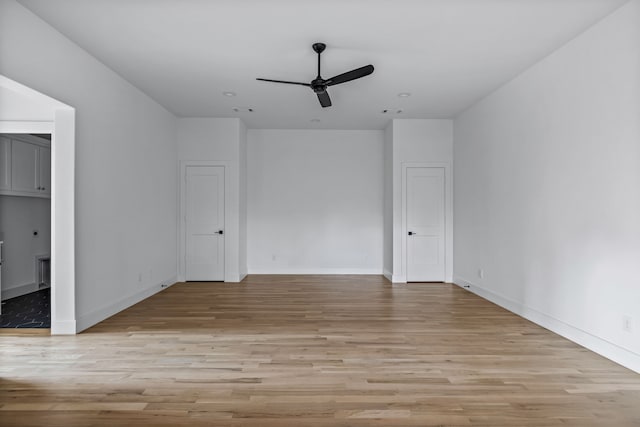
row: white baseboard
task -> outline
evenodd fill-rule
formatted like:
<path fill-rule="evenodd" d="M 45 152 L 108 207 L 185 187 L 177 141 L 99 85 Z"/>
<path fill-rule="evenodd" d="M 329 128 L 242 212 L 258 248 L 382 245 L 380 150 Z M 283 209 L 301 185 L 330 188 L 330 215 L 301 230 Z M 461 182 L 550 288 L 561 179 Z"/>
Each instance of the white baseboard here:
<path fill-rule="evenodd" d="M 236 272 L 232 273 L 225 274 L 225 278 L 224 282 L 235 283 L 237 283 L 241 281 L 244 277 L 240 274 Z"/>
<path fill-rule="evenodd" d="M 85 314 L 78 316 L 77 320 L 76 331 L 80 332 L 106 319 L 131 306 L 171 286 L 177 282 L 177 278 L 173 277 L 147 288 L 109 304 Z"/>
<path fill-rule="evenodd" d="M 234 283 L 239 282 L 240 282 L 246 277 L 248 273 L 244 272 L 245 273 L 233 273 L 225 274 L 225 277 L 224 282 Z M 185 282 L 187 281 L 183 275 L 177 277 L 177 282 Z"/>
<path fill-rule="evenodd" d="M 463 288 L 551 331 L 600 355 L 634 371 L 640 373 L 640 355 L 610 342 L 569 324 L 563 321 L 499 294 L 481 287 L 458 276 L 454 276 L 453 283 Z"/>
<path fill-rule="evenodd" d="M 383 270 L 376 268 L 298 268 L 276 267 L 255 267 L 249 269 L 248 274 L 282 275 L 290 275 L 294 274 L 307 275 L 381 275 Z"/>
<path fill-rule="evenodd" d="M 392 282 L 395 283 L 407 283 L 406 276 L 402 275 L 393 275 L 392 278 Z"/>
<path fill-rule="evenodd" d="M 7 289 L 2 289 L 0 297 L 2 301 L 31 293 L 39 290 L 39 286 L 35 283 L 24 284 Z"/>
<path fill-rule="evenodd" d="M 59 321 L 53 320 L 51 323 L 51 335 L 76 335 L 76 320 Z"/>
<path fill-rule="evenodd" d="M 393 281 L 392 278 L 392 273 L 385 269 L 383 271 L 383 276 L 388 280 L 391 282 Z"/>

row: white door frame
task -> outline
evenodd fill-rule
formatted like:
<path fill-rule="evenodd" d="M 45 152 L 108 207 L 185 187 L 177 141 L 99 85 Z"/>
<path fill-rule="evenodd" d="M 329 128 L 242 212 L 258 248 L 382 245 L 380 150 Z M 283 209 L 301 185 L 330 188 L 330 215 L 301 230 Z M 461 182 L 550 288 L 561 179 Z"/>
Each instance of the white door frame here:
<path fill-rule="evenodd" d="M 453 186 L 451 170 L 451 164 L 447 162 L 401 162 L 401 198 L 402 196 L 401 207 L 402 211 L 401 218 L 401 261 L 402 275 L 406 282 L 408 257 L 407 256 L 407 188 L 407 169 L 416 167 L 435 168 L 444 168 L 445 182 L 445 281 L 451 283 L 453 279 Z"/>
<path fill-rule="evenodd" d="M 51 316 L 51 335 L 77 334 L 75 294 L 76 292 L 75 267 L 75 109 L 43 94 L 27 87 L 0 74 L 0 86 L 8 89 L 33 100 L 34 104 L 50 107 L 52 121 L 35 121 L 28 119 L 24 120 L 0 121 L 0 133 L 52 133 L 51 147 Z"/>
<path fill-rule="evenodd" d="M 185 222 L 186 214 L 186 168 L 192 166 L 216 166 L 223 167 L 224 171 L 224 192 L 225 232 L 224 245 L 225 267 L 225 283 L 227 280 L 228 270 L 227 266 L 228 248 L 229 246 L 227 242 L 228 237 L 227 228 L 228 221 L 231 214 L 228 200 L 230 193 L 229 170 L 230 162 L 226 161 L 180 161 L 180 210 L 178 220 L 178 281 L 185 281 L 186 273 L 186 226 Z"/>

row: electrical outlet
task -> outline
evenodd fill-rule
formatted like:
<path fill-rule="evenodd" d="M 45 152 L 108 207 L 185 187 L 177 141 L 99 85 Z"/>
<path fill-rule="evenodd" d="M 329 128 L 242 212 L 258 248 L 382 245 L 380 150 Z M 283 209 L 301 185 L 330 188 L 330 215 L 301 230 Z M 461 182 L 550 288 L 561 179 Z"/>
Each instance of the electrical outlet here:
<path fill-rule="evenodd" d="M 276 262 L 274 261 L 276 261 L 276 256 L 274 253 L 272 256 L 272 261 Z"/>
<path fill-rule="evenodd" d="M 482 279 L 483 277 L 484 279 L 484 270 L 480 268 L 477 273 L 478 274 L 478 278 Z"/>
<path fill-rule="evenodd" d="M 628 332 L 632 332 L 632 318 L 629 316 L 624 315 L 622 319 L 622 327 L 623 331 Z"/>
<path fill-rule="evenodd" d="M 142 273 L 139 273 L 138 278 L 138 282 L 142 282 Z"/>

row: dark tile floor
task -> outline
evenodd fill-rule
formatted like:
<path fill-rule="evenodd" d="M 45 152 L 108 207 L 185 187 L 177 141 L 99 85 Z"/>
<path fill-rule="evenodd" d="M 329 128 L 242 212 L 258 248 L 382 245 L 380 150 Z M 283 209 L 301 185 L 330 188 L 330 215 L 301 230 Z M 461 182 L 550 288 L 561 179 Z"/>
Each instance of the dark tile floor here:
<path fill-rule="evenodd" d="M 28 294 L 6 300 L 2 302 L 2 313 L 0 316 L 0 328 L 50 328 L 50 287 Z"/>

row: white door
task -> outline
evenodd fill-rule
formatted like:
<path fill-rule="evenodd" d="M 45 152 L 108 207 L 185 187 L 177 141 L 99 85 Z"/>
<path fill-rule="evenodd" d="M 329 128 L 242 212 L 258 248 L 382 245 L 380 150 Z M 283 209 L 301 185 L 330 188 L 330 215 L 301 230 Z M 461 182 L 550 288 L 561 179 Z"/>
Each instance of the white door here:
<path fill-rule="evenodd" d="M 445 280 L 445 182 L 444 168 L 432 167 L 408 167 L 406 179 L 407 247 L 407 281 L 427 281 L 432 282 Z"/>
<path fill-rule="evenodd" d="M 187 166 L 185 177 L 185 206 L 186 238 L 185 247 L 186 251 L 185 255 L 186 281 L 224 281 L 224 167 L 218 166 Z"/>

